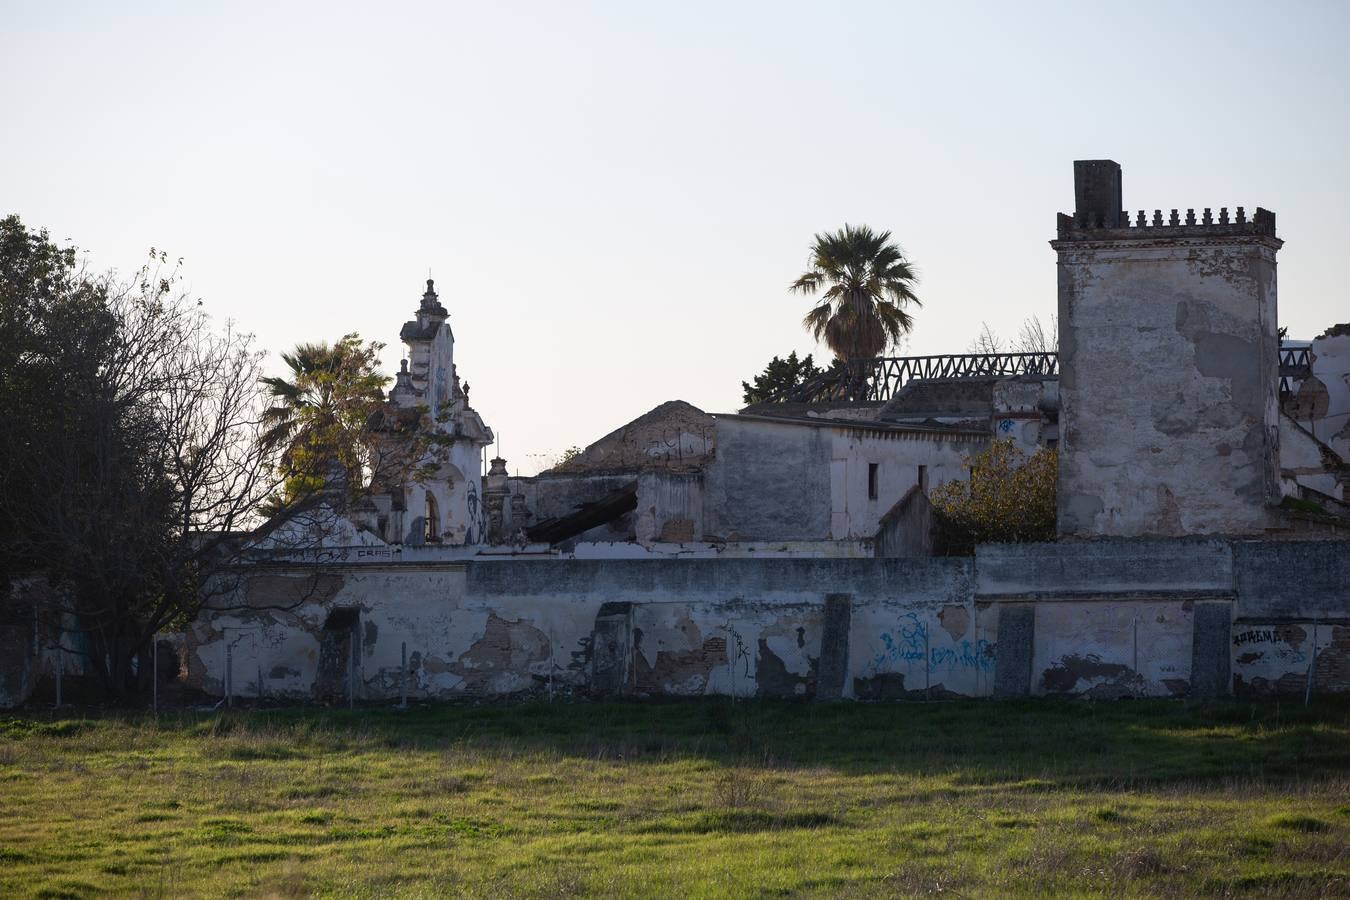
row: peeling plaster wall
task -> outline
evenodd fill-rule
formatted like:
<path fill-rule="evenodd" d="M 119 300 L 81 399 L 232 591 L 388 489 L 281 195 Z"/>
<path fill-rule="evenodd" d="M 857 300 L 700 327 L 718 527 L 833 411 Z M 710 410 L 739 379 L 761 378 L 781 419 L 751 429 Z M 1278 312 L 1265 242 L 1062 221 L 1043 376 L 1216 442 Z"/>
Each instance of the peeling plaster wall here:
<path fill-rule="evenodd" d="M 224 693 L 226 645 L 232 646 L 234 695 L 345 703 L 342 676 L 319 686 L 325 626 L 337 614 L 356 639 L 358 701 L 398 698 L 402 644 L 408 646 L 407 694 L 414 698 L 497 697 L 524 694 L 572 695 L 837 697 L 869 700 L 1008 695 L 1162 696 L 1303 690 L 1311 665 L 1315 692 L 1350 690 L 1350 542 L 1116 540 L 980 546 L 975 558 L 877 559 L 768 558 L 437 561 L 432 551 L 404 551 L 403 560 L 262 566 L 182 636 L 188 684 L 215 695 Z"/>
<path fill-rule="evenodd" d="M 1268 506 L 1279 502 L 1278 475 L 1277 363 L 1275 238 L 1255 235 L 1205 237 L 1197 236 L 1053 241 L 1059 254 L 1060 396 L 1059 526 L 1061 534 L 1126 536 L 1254 533 L 1272 524 Z"/>
<path fill-rule="evenodd" d="M 1286 407 L 1292 417 L 1340 455 L 1342 459 L 1350 461 L 1350 324 L 1336 326 L 1311 341 L 1311 377 L 1299 382 L 1290 401 Z"/>
<path fill-rule="evenodd" d="M 837 540 L 871 537 L 877 533 L 882 518 L 909 490 L 920 482 L 920 466 L 925 468 L 923 490 L 930 491 L 951 480 L 962 480 L 967 477 L 966 458 L 989 445 L 986 436 L 879 432 L 858 429 L 832 428 L 831 489 L 832 513 L 830 537 Z M 877 497 L 869 495 L 869 468 L 877 466 Z"/>
<path fill-rule="evenodd" d="M 850 426 L 845 423 L 826 425 L 735 416 L 718 416 L 718 455 L 705 472 L 704 531 L 706 535 L 741 541 L 804 540 L 850 541 L 874 537 L 884 514 L 919 480 L 919 466 L 926 467 L 927 488 L 966 476 L 965 456 L 983 449 L 989 441 L 985 434 L 882 431 Z M 869 466 L 876 465 L 877 490 L 875 499 L 869 493 Z"/>
<path fill-rule="evenodd" d="M 1030 670 L 1024 691 L 1033 695 L 1144 696 L 1181 696 L 1191 692 L 1193 654 L 1197 645 L 1195 607 L 1201 601 L 1230 604 L 1234 589 L 1233 550 L 1229 542 L 1212 539 L 1158 540 L 1116 539 L 1048 544 L 980 545 L 976 552 L 976 598 L 987 603 L 1025 603 L 1031 618 Z M 1227 632 L 1205 635 L 1222 646 L 1227 641 Z"/>
<path fill-rule="evenodd" d="M 893 689 L 908 674 L 913 690 L 922 690 L 923 681 L 912 673 L 925 667 L 905 641 L 916 626 L 932 632 L 928 645 L 939 690 L 975 695 L 986 691 L 994 655 L 975 623 L 970 560 L 953 559 L 895 560 L 746 560 L 520 562 L 473 565 L 469 571 L 470 596 L 517 608 L 541 603 L 594 615 L 602 604 L 630 603 L 633 656 L 626 692 L 637 696 L 719 694 L 747 696 L 814 697 L 821 656 L 826 596 L 848 594 L 851 611 L 843 696 L 852 697 L 860 681 L 865 695 Z M 978 645 L 981 659 L 969 660 Z"/>
<path fill-rule="evenodd" d="M 1047 602 L 1036 605 L 1036 634 L 1031 691 L 1033 695 L 1082 695 L 1105 698 L 1132 696 L 1184 696 L 1189 692 L 1194 600 L 1119 600 L 1107 597 L 1093 602 Z"/>
<path fill-rule="evenodd" d="M 595 501 L 633 481 L 635 477 L 632 473 L 547 473 L 532 477 L 507 479 L 508 493 L 504 507 L 505 530 L 508 535 L 550 518 L 559 518 L 575 513 L 581 504 Z M 576 542 L 607 542 L 632 540 L 634 536 L 634 516 L 626 515 L 614 522 L 601 525 L 591 529 L 576 538 Z M 520 501 L 513 501 L 514 496 L 523 497 Z"/>
<path fill-rule="evenodd" d="M 717 418 L 717 455 L 705 471 L 705 534 L 727 540 L 771 540 L 818 539 L 831 534 L 831 506 L 830 460 L 832 444 L 829 429 L 727 417 Z"/>
<path fill-rule="evenodd" d="M 450 616 L 463 598 L 464 565 L 393 567 L 373 564 L 364 566 L 279 568 L 246 579 L 237 594 L 215 600 L 216 610 L 199 618 L 184 634 L 188 684 L 214 695 L 225 694 L 227 647 L 231 647 L 233 694 L 302 700 L 315 699 L 323 627 L 333 609 L 349 608 L 357 611 L 358 660 L 357 699 L 398 696 L 401 644 L 406 641 L 410 661 L 407 687 L 410 696 L 439 696 L 458 689 L 463 677 L 449 668 L 445 653 L 465 629 L 473 630 L 474 616 Z"/>
<path fill-rule="evenodd" d="M 1338 499 L 1343 499 L 1343 486 L 1338 472 L 1328 470 L 1323 454 L 1322 446 L 1312 434 L 1283 412 L 1280 417 L 1280 472 L 1282 493 L 1286 496 L 1298 497 L 1300 485 Z"/>
<path fill-rule="evenodd" d="M 1047 414 L 1047 410 L 1058 410 L 1058 376 L 1020 375 L 998 381 L 993 385 L 991 429 L 995 438 L 1012 439 L 1023 452 L 1029 454 L 1058 439 L 1058 427 Z"/>
<path fill-rule="evenodd" d="M 651 470 L 639 475 L 637 493 L 637 508 L 635 512 L 635 536 L 638 543 L 648 547 L 656 542 L 683 544 L 703 541 L 703 472 L 673 472 L 662 470 Z"/>
<path fill-rule="evenodd" d="M 1307 623 L 1249 622 L 1234 629 L 1232 644 L 1233 691 L 1237 696 L 1272 694 L 1305 695 L 1311 678 L 1313 691 L 1321 693 L 1350 691 L 1350 621 L 1337 624 Z"/>

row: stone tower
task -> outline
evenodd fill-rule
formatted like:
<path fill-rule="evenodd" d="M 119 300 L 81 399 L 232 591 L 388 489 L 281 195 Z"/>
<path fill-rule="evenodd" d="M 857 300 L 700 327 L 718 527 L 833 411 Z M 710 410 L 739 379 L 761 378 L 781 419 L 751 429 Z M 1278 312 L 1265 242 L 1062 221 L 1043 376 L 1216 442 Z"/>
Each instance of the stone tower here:
<path fill-rule="evenodd" d="M 1275 214 L 1260 208 L 1249 219 L 1243 207 L 1202 210 L 1138 212 L 1133 221 L 1123 209 L 1120 166 L 1109 159 L 1074 162 L 1076 212 L 1058 216 L 1057 254 L 1061 417 L 1058 488 L 1058 528 L 1067 537 L 1258 533 L 1273 524 L 1272 504 L 1278 503 L 1278 365 L 1276 255 L 1282 244 L 1275 234 Z"/>

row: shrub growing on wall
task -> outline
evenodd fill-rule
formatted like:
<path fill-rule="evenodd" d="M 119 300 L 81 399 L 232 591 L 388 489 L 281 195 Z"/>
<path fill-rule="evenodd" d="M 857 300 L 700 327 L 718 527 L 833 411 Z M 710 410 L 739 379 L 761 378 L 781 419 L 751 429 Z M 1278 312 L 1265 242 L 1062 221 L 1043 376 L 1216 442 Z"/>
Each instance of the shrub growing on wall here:
<path fill-rule="evenodd" d="M 989 448 L 968 458 L 969 480 L 946 482 L 931 492 L 930 499 L 936 516 L 938 552 L 949 554 L 970 554 L 977 543 L 1053 541 L 1056 534 L 1056 490 L 1057 456 L 1054 450 L 1041 448 L 1028 457 L 1011 439 L 994 440 Z"/>

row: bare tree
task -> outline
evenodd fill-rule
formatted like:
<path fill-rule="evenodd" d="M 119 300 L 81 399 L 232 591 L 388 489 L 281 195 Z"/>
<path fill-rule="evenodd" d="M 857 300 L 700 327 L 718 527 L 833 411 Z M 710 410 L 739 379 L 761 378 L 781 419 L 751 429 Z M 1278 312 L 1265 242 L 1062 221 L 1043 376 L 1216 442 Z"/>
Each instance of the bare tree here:
<path fill-rule="evenodd" d="M 967 352 L 974 354 L 997 354 L 1006 352 L 1001 339 L 992 329 L 987 322 L 982 321 L 980 331 L 976 338 L 968 345 Z"/>
<path fill-rule="evenodd" d="M 1058 349 L 1057 317 L 1052 315 L 1047 327 L 1037 315 L 1024 320 L 1014 343 L 1014 351 L 1021 353 L 1056 353 Z"/>
<path fill-rule="evenodd" d="M 72 272 L 65 286 L 7 319 L 23 323 L 24 351 L 5 359 L 4 410 L 22 420 L 19 437 L 12 432 L 3 443 L 6 571 L 44 578 L 52 588 L 40 613 L 49 634 L 64 637 L 63 651 L 80 651 L 112 697 L 134 688 L 133 672 L 158 630 L 190 620 L 245 544 L 240 535 L 262 525 L 256 509 L 278 481 L 275 451 L 259 440 L 264 397 L 259 380 L 262 355 L 233 325 L 215 328 L 200 303 L 178 288 L 176 267 L 161 253 L 129 279 Z M 5 307 L 21 305 L 19 293 L 6 283 Z"/>
<path fill-rule="evenodd" d="M 1057 318 L 1051 315 L 1048 326 L 1037 316 L 1031 316 L 1023 321 L 1016 337 L 1009 345 L 986 322 L 982 322 L 980 332 L 968 347 L 967 352 L 976 354 L 1029 353 L 1054 353 L 1058 351 L 1057 330 Z"/>

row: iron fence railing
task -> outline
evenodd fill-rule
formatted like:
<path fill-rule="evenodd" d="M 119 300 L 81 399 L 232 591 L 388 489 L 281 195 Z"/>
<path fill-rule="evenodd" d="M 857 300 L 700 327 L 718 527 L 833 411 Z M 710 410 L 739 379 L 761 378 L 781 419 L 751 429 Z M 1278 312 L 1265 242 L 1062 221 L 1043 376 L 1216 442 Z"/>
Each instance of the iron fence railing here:
<path fill-rule="evenodd" d="M 855 361 L 835 367 L 808 381 L 773 398 L 769 402 L 816 402 L 829 400 L 882 401 L 890 399 L 911 379 L 955 379 L 1020 375 L 1055 375 L 1058 370 L 1057 354 L 1052 352 L 1037 353 L 1010 353 L 885 357 Z"/>
<path fill-rule="evenodd" d="M 1054 352 L 1032 353 L 958 354 L 864 359 L 836 365 L 827 371 L 769 399 L 771 403 L 794 402 L 851 401 L 888 401 L 909 381 L 915 379 L 961 379 L 1026 375 L 1058 375 L 1058 355 Z M 1281 347 L 1279 351 L 1279 387 L 1281 398 L 1291 393 L 1297 382 L 1311 375 L 1311 355 L 1308 347 Z"/>

